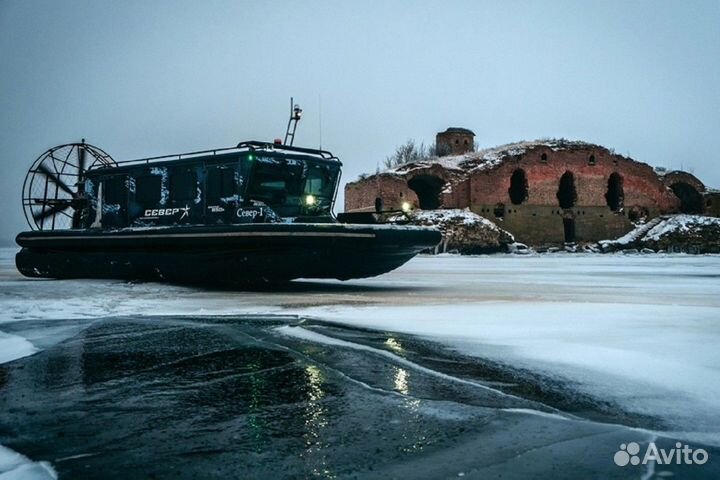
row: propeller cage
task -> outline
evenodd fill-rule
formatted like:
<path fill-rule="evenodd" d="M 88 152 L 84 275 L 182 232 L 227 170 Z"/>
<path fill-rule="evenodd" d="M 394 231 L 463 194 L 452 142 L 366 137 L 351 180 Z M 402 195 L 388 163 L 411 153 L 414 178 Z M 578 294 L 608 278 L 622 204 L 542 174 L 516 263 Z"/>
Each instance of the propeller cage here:
<path fill-rule="evenodd" d="M 32 230 L 51 230 L 73 228 L 78 228 L 83 210 L 87 204 L 85 196 L 85 173 L 94 168 L 115 166 L 116 162 L 104 150 L 84 142 L 60 145 L 47 150 L 36 159 L 28 171 L 23 186 L 23 208 L 26 219 Z"/>

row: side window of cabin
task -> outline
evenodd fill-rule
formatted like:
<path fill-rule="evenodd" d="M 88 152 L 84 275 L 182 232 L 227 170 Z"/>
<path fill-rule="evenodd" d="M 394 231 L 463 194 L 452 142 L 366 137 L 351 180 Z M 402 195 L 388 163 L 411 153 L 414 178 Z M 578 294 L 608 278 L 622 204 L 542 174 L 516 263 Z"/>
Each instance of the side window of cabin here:
<path fill-rule="evenodd" d="M 126 220 L 128 196 L 128 192 L 126 184 L 127 179 L 127 175 L 111 175 L 103 178 L 101 182 L 102 196 L 101 203 L 101 212 L 95 212 L 91 222 L 96 225 L 97 220 L 101 218 L 100 224 L 105 228 L 112 227 L 121 227 L 126 225 Z"/>
<path fill-rule="evenodd" d="M 106 177 L 103 181 L 103 201 L 105 205 L 124 205 L 127 200 L 127 191 L 125 186 L 126 178 L 124 175 L 118 175 L 116 176 Z"/>
<path fill-rule="evenodd" d="M 190 170 L 186 170 L 184 171 L 179 171 L 171 174 L 169 179 L 170 185 L 170 198 L 174 201 L 185 201 L 194 200 L 197 195 L 197 178 L 195 172 Z"/>
<path fill-rule="evenodd" d="M 207 182 L 208 195 L 211 198 L 217 199 L 231 197 L 236 194 L 235 170 L 231 168 L 215 167 L 208 169 Z"/>
<path fill-rule="evenodd" d="M 157 206 L 161 197 L 162 181 L 162 177 L 158 175 L 144 175 L 136 178 L 136 193 L 135 198 L 138 203 L 145 207 L 152 207 Z"/>

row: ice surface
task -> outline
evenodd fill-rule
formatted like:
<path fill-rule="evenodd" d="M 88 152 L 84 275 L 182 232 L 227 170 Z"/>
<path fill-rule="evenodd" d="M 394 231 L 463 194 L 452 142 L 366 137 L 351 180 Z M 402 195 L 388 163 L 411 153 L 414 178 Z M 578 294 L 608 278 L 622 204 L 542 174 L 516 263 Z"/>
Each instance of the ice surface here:
<path fill-rule="evenodd" d="M 317 343 L 372 352 L 372 353 L 392 359 L 394 363 L 399 364 L 424 373 L 442 378 L 449 381 L 470 385 L 484 390 L 488 390 L 500 395 L 512 397 L 512 395 L 505 394 L 500 391 L 482 384 L 456 377 L 424 367 L 418 364 L 408 360 L 391 352 L 331 337 L 297 326 L 283 326 L 275 329 L 281 334 Z"/>
<path fill-rule="evenodd" d="M 26 457 L 20 454 L 0 445 L 0 480 L 55 480 L 58 478 L 56 472 L 48 462 L 32 462 Z"/>
<path fill-rule="evenodd" d="M 396 271 L 377 278 L 345 282 L 329 281 L 295 282 L 291 288 L 252 292 L 193 288 L 151 283 L 70 280 L 63 281 L 23 279 L 13 268 L 14 249 L 0 250 L 0 332 L 5 323 L 39 319 L 91 319 L 115 315 L 211 315 L 257 313 L 278 313 L 315 317 L 328 321 L 424 336 L 457 351 L 546 375 L 564 383 L 570 395 L 573 389 L 636 413 L 659 419 L 666 433 L 720 446 L 720 304 L 720 256 L 555 254 L 516 256 L 507 255 L 464 257 L 449 255 L 416 258 Z M 41 347 L 51 342 L 42 332 L 22 332 L 11 330 Z"/>
<path fill-rule="evenodd" d="M 0 332 L 0 364 L 8 362 L 26 356 L 31 355 L 37 351 L 33 344 L 23 337 Z"/>
<path fill-rule="evenodd" d="M 629 411 L 660 417 L 675 429 L 686 430 L 687 436 L 705 440 L 706 434 L 716 435 L 720 429 L 717 413 L 720 409 L 720 358 L 715 347 L 720 343 L 720 329 L 718 308 L 681 305 L 662 306 L 603 303 L 526 302 L 521 305 L 504 301 L 491 301 L 479 304 L 388 307 L 321 307 L 310 310 L 308 315 L 356 326 L 414 334 L 444 343 L 461 352 L 536 371 L 578 384 L 577 388 L 596 397 L 616 401 Z"/>

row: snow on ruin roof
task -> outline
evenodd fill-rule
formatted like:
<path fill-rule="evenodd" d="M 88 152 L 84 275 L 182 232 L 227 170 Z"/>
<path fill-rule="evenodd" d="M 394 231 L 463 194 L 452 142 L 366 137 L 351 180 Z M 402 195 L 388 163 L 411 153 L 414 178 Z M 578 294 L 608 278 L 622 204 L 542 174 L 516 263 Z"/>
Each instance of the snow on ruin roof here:
<path fill-rule="evenodd" d="M 560 139 L 543 139 L 510 143 L 463 154 L 431 158 L 423 161 L 409 163 L 387 170 L 382 173 L 406 174 L 417 169 L 430 167 L 434 165 L 438 165 L 446 169 L 468 171 L 474 171 L 491 169 L 500 165 L 505 159 L 522 155 L 529 151 L 539 147 L 547 147 L 554 151 L 586 149 L 593 148 L 607 150 L 606 148 L 599 145 L 581 141 L 573 141 L 562 138 Z"/>

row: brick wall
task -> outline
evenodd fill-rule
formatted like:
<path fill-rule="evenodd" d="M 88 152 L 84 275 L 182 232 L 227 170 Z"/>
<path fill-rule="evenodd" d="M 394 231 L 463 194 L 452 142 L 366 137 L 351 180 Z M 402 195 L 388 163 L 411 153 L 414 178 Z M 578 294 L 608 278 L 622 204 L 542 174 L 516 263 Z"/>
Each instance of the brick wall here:
<path fill-rule="evenodd" d="M 613 154 L 603 149 L 576 150 L 570 151 L 554 151 L 546 147 L 540 147 L 529 152 L 516 160 L 508 160 L 493 170 L 477 172 L 470 175 L 469 182 L 471 205 L 482 205 L 511 202 L 508 193 L 510 178 L 514 170 L 519 168 L 525 171 L 528 182 L 528 199 L 524 204 L 531 205 L 558 206 L 558 201 L 556 196 L 561 176 L 567 171 L 573 172 L 577 194 L 577 206 L 593 206 L 606 207 L 606 195 L 610 175 L 616 171 L 623 177 L 624 205 L 628 208 L 636 204 L 655 211 L 671 211 L 678 208 L 679 201 L 663 184 L 649 165 L 635 162 Z M 590 156 L 594 156 L 594 165 L 590 164 Z M 546 160 L 542 160 L 542 154 L 546 154 Z"/>
<path fill-rule="evenodd" d="M 704 201 L 705 214 L 711 216 L 720 217 L 720 192 L 709 192 L 705 194 L 703 199 Z"/>
<path fill-rule="evenodd" d="M 384 209 L 399 209 L 404 201 L 410 202 L 415 208 L 418 204 L 418 199 L 416 194 L 407 186 L 407 178 L 401 175 L 383 174 L 371 176 L 364 180 L 360 180 L 346 184 L 345 189 L 345 212 L 368 210 L 366 211 L 374 211 L 375 200 L 379 197 L 383 199 Z"/>
<path fill-rule="evenodd" d="M 471 132 L 466 132 L 444 131 L 446 132 L 441 132 L 436 135 L 436 146 L 439 152 L 446 154 L 459 155 L 464 153 L 473 151 L 474 147 L 474 136 Z"/>
<path fill-rule="evenodd" d="M 529 244 L 559 243 L 565 240 L 563 217 L 574 221 L 576 241 L 594 241 L 618 237 L 632 229 L 631 221 L 640 216 L 653 217 L 663 213 L 676 213 L 681 203 L 668 187 L 668 177 L 662 178 L 648 165 L 617 155 L 601 147 L 574 148 L 556 151 L 546 146 L 536 146 L 521 155 L 509 158 L 493 169 L 470 172 L 459 172 L 438 166 L 410 166 L 401 174 L 379 174 L 347 185 L 345 191 L 345 207 L 347 211 L 359 209 L 373 209 L 375 198 L 383 197 L 385 208 L 400 208 L 401 203 L 408 200 L 416 209 L 419 197 L 408 186 L 408 181 L 418 175 L 434 175 L 446 182 L 446 187 L 440 195 L 442 206 L 446 208 L 469 208 L 475 212 L 493 221 L 515 235 L 518 240 Z M 557 197 L 560 179 L 567 170 L 573 173 L 578 200 L 572 208 L 560 209 Z M 624 197 L 622 210 L 615 212 L 608 207 L 605 196 L 608 189 L 608 180 L 613 172 L 622 176 Z M 528 198 L 518 206 L 512 203 L 508 192 L 512 174 L 517 169 L 523 169 L 527 178 Z M 705 210 L 717 215 L 720 210 L 720 195 L 705 194 Z M 674 180 L 683 179 L 692 185 L 693 175 L 669 177 Z"/>

